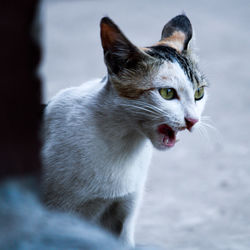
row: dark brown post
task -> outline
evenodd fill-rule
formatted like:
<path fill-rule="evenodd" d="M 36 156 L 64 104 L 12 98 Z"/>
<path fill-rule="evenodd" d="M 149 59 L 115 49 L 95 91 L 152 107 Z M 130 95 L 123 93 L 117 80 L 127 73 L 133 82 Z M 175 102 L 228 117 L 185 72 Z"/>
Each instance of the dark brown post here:
<path fill-rule="evenodd" d="M 40 146 L 38 133 L 40 118 L 39 112 L 41 95 L 40 88 L 40 81 L 37 75 L 37 69 L 40 59 L 40 50 L 35 38 L 38 26 L 34 25 L 38 6 L 38 0 L 2 0 L 0 3 L 0 179 L 12 176 L 16 176 L 39 173 L 40 168 L 39 153 Z"/>

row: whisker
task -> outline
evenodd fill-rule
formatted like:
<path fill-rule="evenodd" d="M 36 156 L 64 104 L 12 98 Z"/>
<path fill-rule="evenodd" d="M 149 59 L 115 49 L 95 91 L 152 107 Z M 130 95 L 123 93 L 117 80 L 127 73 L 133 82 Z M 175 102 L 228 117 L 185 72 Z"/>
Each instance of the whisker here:
<path fill-rule="evenodd" d="M 140 101 L 136 101 L 133 103 L 137 104 L 141 105 L 140 104 L 143 106 L 146 106 L 150 108 L 155 111 L 159 111 L 160 113 L 164 113 L 164 110 L 160 109 L 160 108 L 155 106 L 148 103 L 147 103 Z"/>
<path fill-rule="evenodd" d="M 142 110 L 149 113 L 153 114 L 155 117 L 157 115 L 156 112 L 155 112 L 152 110 L 139 106 L 132 105 L 128 104 L 120 104 L 120 106 L 129 107 L 131 107 L 135 109 L 135 110 L 132 111 L 135 112 L 136 112 L 136 109 Z"/>
<path fill-rule="evenodd" d="M 205 127 L 203 126 L 201 126 L 201 130 L 204 136 L 207 140 L 208 141 L 210 142 L 210 138 L 208 133 Z"/>
<path fill-rule="evenodd" d="M 139 102 L 135 102 L 135 104 L 125 104 L 123 105 L 122 103 L 122 106 L 127 106 L 131 107 L 145 110 L 145 111 L 157 114 L 161 114 L 161 116 L 164 112 L 164 111 L 152 105 L 146 104 L 148 103 Z"/>
<path fill-rule="evenodd" d="M 215 139 L 217 142 L 222 140 L 222 137 L 220 132 L 215 126 L 210 124 L 211 120 L 212 121 L 210 117 L 208 116 L 202 116 L 200 120 L 199 127 L 200 134 L 206 138 L 209 142 L 211 142 L 211 138 Z M 206 129 L 210 129 L 212 130 L 213 136 L 209 136 L 209 131 Z"/>
<path fill-rule="evenodd" d="M 212 125 L 204 122 L 203 121 L 203 126 L 208 127 L 206 128 L 210 128 L 216 131 L 217 131 L 219 130 Z"/>
<path fill-rule="evenodd" d="M 212 121 L 210 117 L 206 116 L 202 117 L 201 118 L 201 122 L 203 125 L 205 127 L 209 129 L 212 129 L 213 131 L 214 134 L 215 132 L 217 139 L 218 137 L 221 141 L 222 136 L 220 131 L 213 125 L 211 123 Z M 209 124 L 208 122 L 209 120 Z"/>

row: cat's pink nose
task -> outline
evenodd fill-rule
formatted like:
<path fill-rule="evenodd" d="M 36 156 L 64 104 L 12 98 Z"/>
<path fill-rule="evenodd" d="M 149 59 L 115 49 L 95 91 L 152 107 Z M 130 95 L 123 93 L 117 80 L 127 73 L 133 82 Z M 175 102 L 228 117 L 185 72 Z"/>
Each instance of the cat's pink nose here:
<path fill-rule="evenodd" d="M 198 121 L 198 119 L 190 118 L 185 118 L 186 126 L 189 131 L 191 131 L 191 129 Z"/>

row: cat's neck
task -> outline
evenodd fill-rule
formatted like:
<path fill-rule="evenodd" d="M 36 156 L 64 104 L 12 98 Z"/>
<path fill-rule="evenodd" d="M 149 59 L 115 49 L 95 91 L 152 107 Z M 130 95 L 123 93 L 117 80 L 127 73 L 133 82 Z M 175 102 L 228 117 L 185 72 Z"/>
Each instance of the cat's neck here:
<path fill-rule="evenodd" d="M 133 150 L 137 147 L 141 147 L 144 144 L 148 142 L 148 138 L 139 131 L 138 126 L 135 121 L 131 119 L 126 111 L 120 103 L 116 91 L 110 86 L 111 84 L 108 80 L 108 78 L 106 78 L 103 88 L 100 89 L 95 97 L 95 104 L 93 110 L 93 115 L 95 118 L 97 127 L 102 138 L 110 147 L 114 147 L 118 150 L 123 150 L 123 152 L 129 149 Z"/>

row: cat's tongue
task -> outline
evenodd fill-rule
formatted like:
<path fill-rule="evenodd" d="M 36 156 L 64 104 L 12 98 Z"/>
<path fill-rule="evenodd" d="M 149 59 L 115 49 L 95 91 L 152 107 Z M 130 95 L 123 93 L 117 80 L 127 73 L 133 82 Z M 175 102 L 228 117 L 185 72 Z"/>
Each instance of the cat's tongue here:
<path fill-rule="evenodd" d="M 163 144 L 167 147 L 173 147 L 175 145 L 176 141 L 176 132 L 171 129 L 167 124 L 163 124 L 158 127 L 159 134 L 160 133 L 164 135 L 163 140 Z"/>

